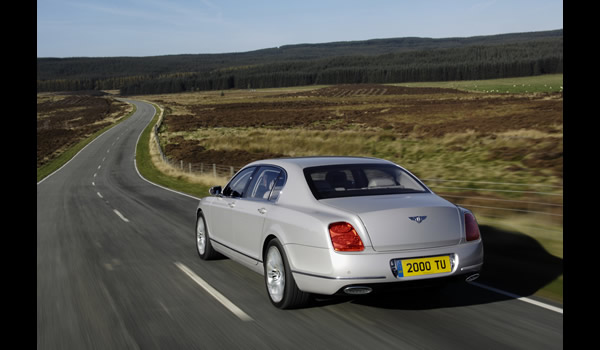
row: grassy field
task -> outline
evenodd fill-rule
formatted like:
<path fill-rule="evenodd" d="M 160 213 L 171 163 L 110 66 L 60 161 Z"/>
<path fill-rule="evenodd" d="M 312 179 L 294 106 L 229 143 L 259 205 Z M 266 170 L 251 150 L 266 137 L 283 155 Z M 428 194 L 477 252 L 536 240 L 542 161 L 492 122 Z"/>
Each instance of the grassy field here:
<path fill-rule="evenodd" d="M 469 81 L 436 82 L 418 83 L 412 83 L 394 84 L 399 86 L 418 87 L 432 87 L 453 88 L 479 92 L 493 93 L 542 93 L 563 92 L 563 74 L 553 74 L 551 75 L 544 75 L 532 77 L 524 77 Z"/>

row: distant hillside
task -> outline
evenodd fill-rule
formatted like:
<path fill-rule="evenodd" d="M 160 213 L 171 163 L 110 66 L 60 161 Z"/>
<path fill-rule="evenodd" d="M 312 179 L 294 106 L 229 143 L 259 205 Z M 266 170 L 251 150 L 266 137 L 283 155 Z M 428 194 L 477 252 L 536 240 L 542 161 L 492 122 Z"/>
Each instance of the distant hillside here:
<path fill-rule="evenodd" d="M 191 90 L 273 87 L 294 85 L 375 82 L 397 82 L 427 80 L 449 80 L 480 79 L 562 72 L 562 53 L 563 29 L 551 31 L 442 39 L 420 38 L 398 38 L 326 43 L 322 44 L 299 44 L 239 53 L 174 55 L 146 57 L 64 58 L 38 58 L 37 83 L 38 91 L 93 90 L 120 89 L 124 94 L 177 92 Z"/>

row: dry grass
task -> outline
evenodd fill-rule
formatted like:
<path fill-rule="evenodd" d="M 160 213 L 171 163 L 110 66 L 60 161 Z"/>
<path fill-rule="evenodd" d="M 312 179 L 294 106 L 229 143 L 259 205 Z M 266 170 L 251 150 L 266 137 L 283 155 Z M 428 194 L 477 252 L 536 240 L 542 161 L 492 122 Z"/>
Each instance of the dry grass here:
<path fill-rule="evenodd" d="M 520 159 L 528 159 L 521 151 L 527 149 L 530 156 L 535 158 L 537 149 L 541 152 L 546 148 L 562 148 L 562 138 L 558 135 L 539 132 L 513 132 L 503 133 L 493 136 L 485 136 L 472 130 L 461 133 L 452 133 L 438 138 L 400 137 L 374 129 L 337 131 L 331 130 L 308 130 L 299 128 L 279 130 L 255 128 L 220 128 L 216 129 L 201 129 L 188 132 L 167 133 L 170 139 L 180 136 L 193 140 L 200 140 L 203 147 L 215 150 L 229 150 L 244 149 L 252 152 L 281 153 L 291 156 L 334 155 L 364 156 L 385 158 L 406 166 L 417 175 L 432 178 L 484 180 L 500 179 L 504 182 L 517 182 L 560 185 L 562 181 L 551 169 L 538 169 L 536 173 L 506 170 Z M 509 155 L 516 154 L 516 160 Z"/>

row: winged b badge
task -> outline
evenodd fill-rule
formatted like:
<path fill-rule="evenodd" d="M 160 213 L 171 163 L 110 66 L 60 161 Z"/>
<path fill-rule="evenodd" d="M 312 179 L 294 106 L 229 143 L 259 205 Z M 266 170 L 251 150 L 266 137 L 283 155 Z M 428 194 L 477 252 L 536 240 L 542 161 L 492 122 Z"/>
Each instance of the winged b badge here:
<path fill-rule="evenodd" d="M 411 216 L 413 217 L 409 217 L 410 220 L 415 221 L 415 222 L 420 224 L 422 222 L 428 217 L 426 216 Z"/>

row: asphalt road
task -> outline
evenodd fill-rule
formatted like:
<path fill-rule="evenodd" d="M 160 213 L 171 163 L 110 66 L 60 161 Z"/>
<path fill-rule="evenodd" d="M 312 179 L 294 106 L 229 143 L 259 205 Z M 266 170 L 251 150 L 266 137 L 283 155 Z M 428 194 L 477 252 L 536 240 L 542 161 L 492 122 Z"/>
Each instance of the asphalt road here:
<path fill-rule="evenodd" d="M 207 262 L 199 260 L 196 252 L 194 232 L 196 199 L 162 189 L 142 179 L 135 170 L 135 147 L 139 134 L 152 118 L 154 110 L 148 103 L 136 102 L 137 111 L 132 117 L 100 136 L 64 167 L 37 186 L 37 348 L 42 349 L 364 349 L 464 349 L 468 348 L 505 349 L 563 348 L 563 314 L 466 283 L 448 287 L 437 296 L 413 292 L 358 298 L 323 298 L 306 309 L 284 311 L 276 309 L 269 302 L 261 276 L 227 259 Z M 233 312 L 197 283 L 198 277 L 240 310 L 242 314 Z"/>

